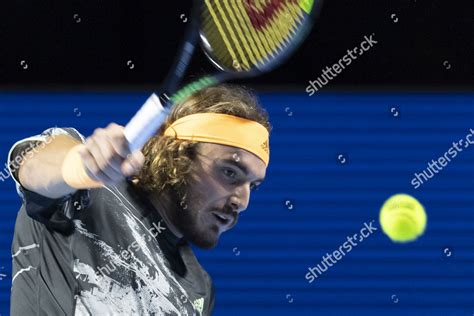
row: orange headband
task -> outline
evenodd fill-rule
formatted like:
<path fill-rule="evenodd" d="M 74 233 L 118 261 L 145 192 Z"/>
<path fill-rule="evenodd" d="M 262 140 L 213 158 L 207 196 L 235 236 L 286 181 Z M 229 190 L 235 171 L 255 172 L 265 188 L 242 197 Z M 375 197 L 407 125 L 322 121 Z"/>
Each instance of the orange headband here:
<path fill-rule="evenodd" d="M 211 113 L 199 113 L 197 114 L 188 115 L 177 120 L 170 126 L 166 130 L 164 135 L 174 137 L 178 139 L 212 143 L 227 145 L 240 148 L 251 152 L 264 161 L 267 166 L 269 162 L 269 134 L 266 128 L 262 125 L 254 121 L 227 114 Z"/>
<path fill-rule="evenodd" d="M 269 134 L 266 128 L 257 122 L 230 115 L 213 113 L 200 113 L 186 116 L 175 121 L 171 126 L 166 129 L 164 135 L 174 137 L 179 139 L 220 144 L 227 145 L 244 149 L 254 154 L 263 160 L 267 167 L 269 162 L 269 146 L 268 144 Z M 85 170 L 79 152 L 84 145 L 83 143 L 74 147 L 67 153 L 62 166 L 62 173 L 64 181 L 70 186 L 77 189 L 93 188 L 102 186 L 102 184 L 91 179 Z"/>

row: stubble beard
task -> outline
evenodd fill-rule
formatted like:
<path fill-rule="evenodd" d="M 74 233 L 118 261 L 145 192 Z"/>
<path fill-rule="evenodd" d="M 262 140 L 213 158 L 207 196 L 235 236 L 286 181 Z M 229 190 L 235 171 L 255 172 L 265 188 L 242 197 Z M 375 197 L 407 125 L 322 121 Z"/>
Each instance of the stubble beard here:
<path fill-rule="evenodd" d="M 217 226 L 209 227 L 204 227 L 200 220 L 201 216 L 205 216 L 206 210 L 197 210 L 193 208 L 189 199 L 182 198 L 177 192 L 183 192 L 180 190 L 171 190 L 173 191 L 170 195 L 173 207 L 171 209 L 168 215 L 171 221 L 182 234 L 184 239 L 202 249 L 212 249 L 218 244 L 219 234 Z"/>

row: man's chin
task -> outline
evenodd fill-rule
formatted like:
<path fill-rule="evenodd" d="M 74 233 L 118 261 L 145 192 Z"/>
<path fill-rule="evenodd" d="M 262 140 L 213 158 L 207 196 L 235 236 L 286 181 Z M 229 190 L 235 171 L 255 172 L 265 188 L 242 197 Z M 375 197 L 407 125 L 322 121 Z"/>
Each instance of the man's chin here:
<path fill-rule="evenodd" d="M 217 241 L 215 242 L 203 242 L 202 240 L 197 242 L 192 241 L 190 242 L 199 248 L 201 249 L 208 250 L 212 249 L 216 247 L 218 243 Z"/>
<path fill-rule="evenodd" d="M 199 248 L 207 250 L 212 249 L 216 247 L 219 241 L 219 234 L 212 235 L 208 233 L 206 236 L 190 236 L 187 240 Z"/>

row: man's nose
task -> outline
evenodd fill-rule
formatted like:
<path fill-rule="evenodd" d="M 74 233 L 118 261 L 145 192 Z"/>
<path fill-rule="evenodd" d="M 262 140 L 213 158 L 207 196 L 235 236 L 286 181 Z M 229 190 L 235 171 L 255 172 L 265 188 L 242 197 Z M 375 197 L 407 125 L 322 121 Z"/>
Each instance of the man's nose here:
<path fill-rule="evenodd" d="M 232 207 L 235 212 L 240 213 L 246 210 L 249 204 L 250 194 L 250 185 L 246 184 L 243 185 L 238 187 L 237 187 L 234 192 L 230 198 L 230 204 Z"/>

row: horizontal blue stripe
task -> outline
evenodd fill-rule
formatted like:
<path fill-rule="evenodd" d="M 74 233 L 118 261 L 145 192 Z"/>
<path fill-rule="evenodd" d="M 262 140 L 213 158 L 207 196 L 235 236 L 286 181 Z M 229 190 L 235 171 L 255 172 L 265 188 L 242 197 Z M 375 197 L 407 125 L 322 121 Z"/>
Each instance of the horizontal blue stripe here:
<path fill-rule="evenodd" d="M 281 315 L 471 315 L 474 311 L 474 145 L 464 148 L 437 174 L 415 190 L 411 182 L 416 173 L 423 172 L 431 160 L 441 158 L 454 142 L 464 138 L 474 126 L 474 93 L 445 94 L 441 93 L 321 93 L 311 97 L 303 94 L 266 93 L 259 96 L 269 113 L 273 129 L 271 136 L 271 157 L 266 180 L 258 191 L 253 193 L 249 208 L 242 215 L 236 228 L 222 236 L 217 248 L 211 251 L 196 250 L 197 256 L 214 280 L 217 292 L 215 315 L 267 314 Z M 75 127 L 85 135 L 90 135 L 95 128 L 105 126 L 112 121 L 124 124 L 148 96 L 146 92 L 131 93 L 0 93 L 0 172 L 3 168 L 9 147 L 18 140 L 39 133 L 48 127 L 57 126 Z M 427 210 L 428 222 L 424 235 L 411 244 L 395 244 L 381 232 L 378 221 L 380 207 L 389 196 L 401 191 L 416 196 Z M 21 202 L 16 193 L 13 180 L 0 183 L 0 259 L 7 277 L 0 282 L 0 313 L 7 314 L 11 277 L 11 242 L 14 222 Z M 321 262 L 322 256 L 340 248 L 349 236 L 359 232 L 364 223 L 372 220 L 379 229 L 360 243 L 310 285 L 305 278 L 308 268 Z M 390 111 L 393 106 L 400 114 L 395 118 Z M 338 159 L 341 153 L 347 161 L 342 165 Z M 394 303 L 391 295 L 397 295 L 398 303 Z M 293 299 L 292 304 L 287 300 L 288 293 Z M 286 201 L 294 205 L 290 211 Z"/>

